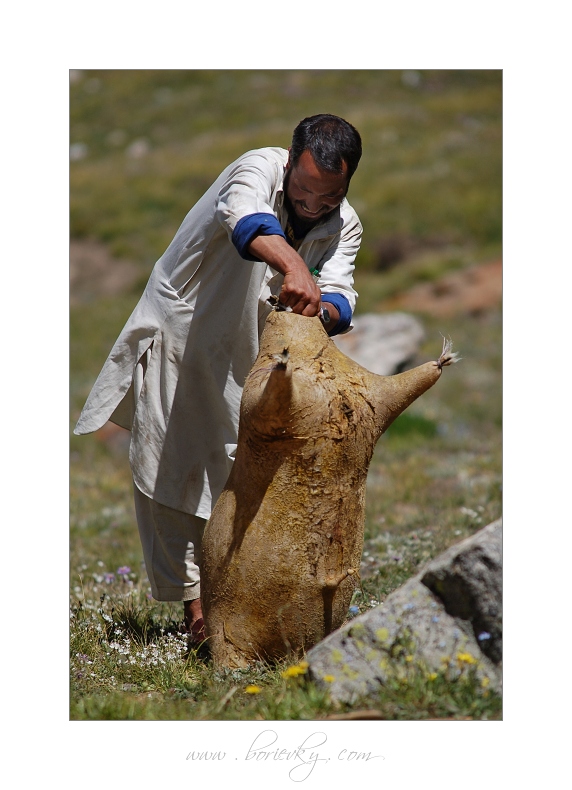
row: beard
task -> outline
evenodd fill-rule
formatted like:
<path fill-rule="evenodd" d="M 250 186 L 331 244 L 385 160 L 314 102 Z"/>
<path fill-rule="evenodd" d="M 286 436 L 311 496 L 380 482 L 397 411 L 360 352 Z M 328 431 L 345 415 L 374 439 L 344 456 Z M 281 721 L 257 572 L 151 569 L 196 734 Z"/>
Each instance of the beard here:
<path fill-rule="evenodd" d="M 295 234 L 296 238 L 301 238 L 310 230 L 319 224 L 328 220 L 334 213 L 338 211 L 339 207 L 336 207 L 329 211 L 323 214 L 315 220 L 309 220 L 305 218 L 301 218 L 296 212 L 295 208 L 288 195 L 288 187 L 290 175 L 290 171 L 287 171 L 283 181 L 283 185 L 284 205 L 287 211 L 290 222 Z"/>

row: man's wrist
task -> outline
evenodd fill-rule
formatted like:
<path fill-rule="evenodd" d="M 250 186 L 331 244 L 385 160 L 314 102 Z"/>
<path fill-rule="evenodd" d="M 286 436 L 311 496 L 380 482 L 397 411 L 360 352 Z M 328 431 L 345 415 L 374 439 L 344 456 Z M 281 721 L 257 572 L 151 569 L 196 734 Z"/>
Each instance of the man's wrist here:
<path fill-rule="evenodd" d="M 330 313 L 331 319 L 331 323 L 326 326 L 327 331 L 330 336 L 344 332 L 351 324 L 352 312 L 349 302 L 345 296 L 339 293 L 323 293 L 321 299 L 322 307 L 326 307 Z"/>
<path fill-rule="evenodd" d="M 326 331 L 330 335 L 334 333 L 339 320 L 339 312 L 335 306 L 329 302 L 321 302 L 319 316 Z"/>

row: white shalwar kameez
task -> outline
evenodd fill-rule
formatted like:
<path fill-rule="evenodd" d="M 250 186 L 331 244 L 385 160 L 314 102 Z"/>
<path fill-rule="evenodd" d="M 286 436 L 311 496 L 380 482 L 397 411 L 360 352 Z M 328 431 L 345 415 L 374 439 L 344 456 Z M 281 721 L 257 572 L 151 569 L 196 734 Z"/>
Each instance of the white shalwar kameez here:
<path fill-rule="evenodd" d="M 264 148 L 248 152 L 228 166 L 187 215 L 166 252 L 156 263 L 144 293 L 117 340 L 87 400 L 74 432 L 81 435 L 98 430 L 108 419 L 132 431 L 129 457 L 135 485 L 140 493 L 170 510 L 207 520 L 228 476 L 236 450 L 240 401 L 243 385 L 258 353 L 259 338 L 270 308 L 266 301 L 271 292 L 279 293 L 283 278 L 263 262 L 244 260 L 231 241 L 236 224 L 243 218 L 258 213 L 274 215 L 284 230 L 288 218 L 283 202 L 283 180 L 289 152 L 279 148 Z M 297 251 L 309 267 L 320 270 L 318 285 L 322 293 L 339 293 L 346 297 L 353 312 L 357 295 L 353 288 L 354 261 L 360 244 L 362 228 L 357 216 L 345 198 L 337 211 L 307 233 Z M 171 592 L 168 584 L 152 584 L 153 594 L 161 600 L 189 600 L 199 595 L 198 570 L 191 556 L 186 573 L 174 572 Z M 149 569 L 153 552 L 146 551 L 145 560 Z"/>

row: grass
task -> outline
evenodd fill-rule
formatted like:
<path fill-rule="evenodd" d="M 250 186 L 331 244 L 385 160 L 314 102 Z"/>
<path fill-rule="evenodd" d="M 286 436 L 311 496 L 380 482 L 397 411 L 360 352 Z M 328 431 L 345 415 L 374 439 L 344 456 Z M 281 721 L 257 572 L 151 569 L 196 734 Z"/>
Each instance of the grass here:
<path fill-rule="evenodd" d="M 238 720 L 283 721 L 324 719 L 351 710 L 350 706 L 335 704 L 307 678 L 305 663 L 289 666 L 287 661 L 272 666 L 261 663 L 246 670 L 216 670 L 186 647 L 186 639 L 177 632 L 177 613 L 172 607 L 150 602 L 145 591 L 145 581 L 134 572 L 117 575 L 112 580 L 102 567 L 101 572 L 86 575 L 72 597 L 70 654 L 71 690 L 71 718 L 77 720 Z M 430 673 L 402 662 L 403 669 L 394 680 L 390 680 L 379 695 L 357 701 L 352 707 L 374 711 L 379 718 L 416 720 L 442 717 L 496 719 L 500 716 L 500 699 L 470 676 L 461 680 L 451 679 L 444 673 Z"/>
<path fill-rule="evenodd" d="M 72 427 L 102 364 L 139 296 L 148 271 L 167 245 L 186 212 L 223 167 L 243 151 L 259 145 L 288 145 L 293 125 L 305 115 L 325 111 L 341 114 L 361 129 L 365 155 L 351 188 L 351 199 L 364 222 L 364 244 L 357 263 L 358 312 L 368 312 L 415 283 L 434 280 L 449 271 L 498 256 L 500 249 L 501 76 L 499 71 L 429 71 L 406 77 L 400 72 L 168 72 L 83 72 L 71 85 L 71 143 L 86 146 L 71 164 L 71 231 L 74 238 L 89 237 L 106 243 L 112 253 L 138 261 L 142 279 L 132 291 L 109 298 L 94 298 L 71 310 L 70 420 Z M 274 667 L 261 664 L 246 671 L 219 672 L 188 649 L 177 629 L 182 607 L 151 600 L 134 514 L 126 441 L 119 434 L 109 439 L 100 434 L 70 438 L 70 718 L 79 720 L 310 720 L 338 716 L 363 707 L 386 719 L 500 719 L 500 697 L 470 680 L 458 682 L 442 673 L 435 678 L 411 667 L 377 696 L 338 708 L 302 673 L 284 678 L 288 660 Z M 436 358 L 441 348 L 441 335 L 451 336 L 463 361 L 445 370 L 442 381 L 411 406 L 378 442 L 368 476 L 365 542 L 360 585 L 351 604 L 360 613 L 379 603 L 432 557 L 500 516 L 502 503 L 501 408 L 501 314 L 495 309 L 479 316 L 465 315 L 440 320 L 423 315 L 427 339 L 418 361 Z M 381 273 L 379 246 L 398 233 L 416 250 Z"/>

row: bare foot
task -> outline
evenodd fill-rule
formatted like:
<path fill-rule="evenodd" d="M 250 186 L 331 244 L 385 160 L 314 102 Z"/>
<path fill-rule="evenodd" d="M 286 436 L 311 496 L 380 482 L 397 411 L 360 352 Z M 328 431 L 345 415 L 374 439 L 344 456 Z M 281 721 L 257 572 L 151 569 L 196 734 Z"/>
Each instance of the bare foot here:
<path fill-rule="evenodd" d="M 189 636 L 189 645 L 199 647 L 205 641 L 206 637 L 205 628 L 203 619 L 200 599 L 194 599 L 196 600 L 184 602 L 184 621 L 182 628 Z"/>
<path fill-rule="evenodd" d="M 193 626 L 198 620 L 203 618 L 202 609 L 200 598 L 198 598 L 193 600 L 184 602 L 184 621 L 187 628 L 191 631 Z"/>

